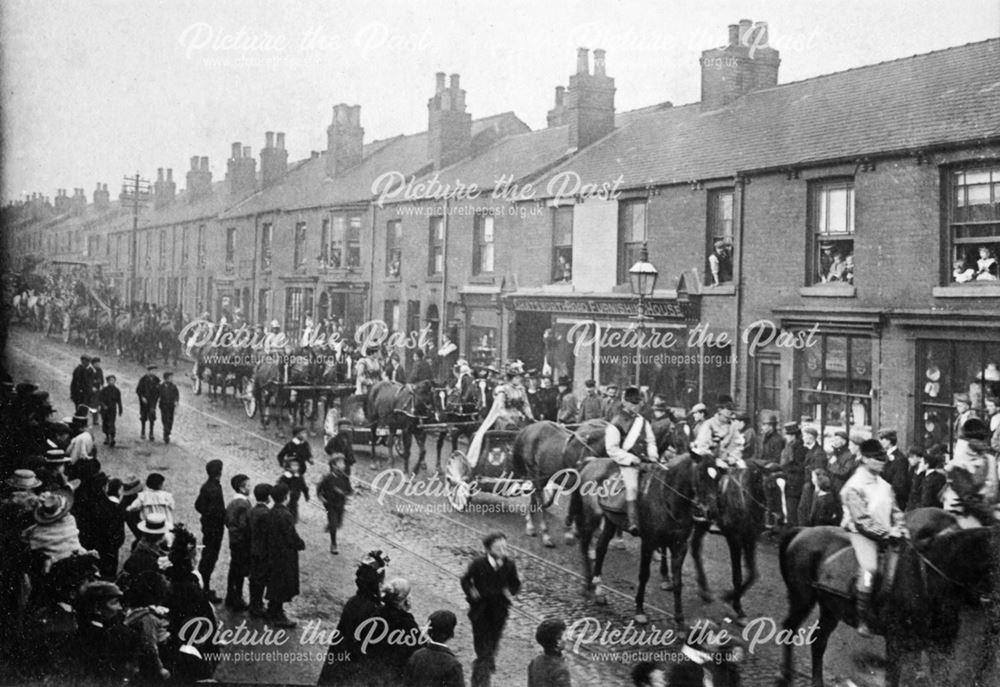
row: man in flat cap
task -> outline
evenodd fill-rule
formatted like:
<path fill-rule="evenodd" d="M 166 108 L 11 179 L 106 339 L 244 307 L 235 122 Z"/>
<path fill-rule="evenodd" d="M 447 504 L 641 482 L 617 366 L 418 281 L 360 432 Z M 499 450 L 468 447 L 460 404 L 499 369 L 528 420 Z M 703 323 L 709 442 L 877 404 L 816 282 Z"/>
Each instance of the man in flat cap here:
<path fill-rule="evenodd" d="M 136 392 L 139 400 L 141 431 L 140 438 L 146 439 L 145 429 L 147 421 L 149 422 L 149 440 L 154 442 L 154 428 L 156 417 L 156 408 L 160 391 L 160 378 L 154 373 L 157 368 L 156 364 L 149 364 L 147 368 L 147 372 L 139 381 L 136 388 Z"/>
<path fill-rule="evenodd" d="M 968 419 L 977 417 L 976 413 L 972 409 L 971 399 L 968 393 L 958 393 L 954 395 L 954 404 L 956 415 L 952 428 L 953 432 L 952 436 L 953 440 L 959 436 L 962 427 Z"/>
<path fill-rule="evenodd" d="M 784 491 L 786 515 L 786 524 L 793 527 L 798 525 L 798 509 L 806 479 L 806 460 L 807 450 L 802 439 L 801 431 L 798 424 L 794 422 L 789 422 L 784 425 L 783 430 L 785 437 L 785 446 L 782 452 L 781 465 L 786 482 Z"/>
<path fill-rule="evenodd" d="M 585 390 L 585 395 L 580 403 L 576 419 L 576 423 L 581 423 L 590 419 L 594 419 L 603 417 L 603 411 L 602 400 L 598 392 L 595 379 L 589 379 L 584 382 Z"/>
<path fill-rule="evenodd" d="M 642 397 L 638 387 L 631 386 L 626 389 L 620 410 L 613 418 L 605 431 L 605 444 L 607 455 L 619 465 L 625 489 L 629 533 L 635 536 L 639 534 L 637 504 L 639 470 L 638 466 L 644 458 L 650 462 L 657 462 L 658 457 L 655 438 L 651 424 L 639 413 Z"/>
<path fill-rule="evenodd" d="M 90 391 L 90 373 L 88 369 L 90 365 L 90 357 L 86 355 L 81 355 L 80 359 L 80 363 L 74 370 L 72 374 L 70 389 L 70 397 L 75 407 L 87 402 Z"/>

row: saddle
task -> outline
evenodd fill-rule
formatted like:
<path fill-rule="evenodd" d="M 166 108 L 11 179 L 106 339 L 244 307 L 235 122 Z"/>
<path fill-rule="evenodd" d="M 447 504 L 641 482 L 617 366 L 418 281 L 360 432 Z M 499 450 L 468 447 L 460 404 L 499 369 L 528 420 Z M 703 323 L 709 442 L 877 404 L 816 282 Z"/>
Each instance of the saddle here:
<path fill-rule="evenodd" d="M 609 458 L 594 458 L 598 460 L 607 461 L 608 465 L 603 477 L 598 481 L 598 503 L 605 511 L 624 514 L 626 510 L 626 497 L 624 483 L 622 479 L 619 465 Z M 657 464 L 642 461 L 639 465 L 640 476 L 637 500 L 641 500 L 648 489 L 650 481 L 642 479 L 643 474 Z M 675 458 L 671 464 L 679 460 Z"/>
<path fill-rule="evenodd" d="M 813 583 L 813 587 L 853 601 L 856 595 L 856 585 L 859 572 L 858 564 L 854 549 L 845 535 L 844 539 L 847 546 L 830 555 L 821 562 L 817 572 L 817 579 Z M 883 591 L 890 589 L 895 576 L 898 554 L 894 549 L 889 548 L 879 551 L 879 564 L 873 580 L 872 591 L 875 608 L 879 605 L 879 598 Z"/>

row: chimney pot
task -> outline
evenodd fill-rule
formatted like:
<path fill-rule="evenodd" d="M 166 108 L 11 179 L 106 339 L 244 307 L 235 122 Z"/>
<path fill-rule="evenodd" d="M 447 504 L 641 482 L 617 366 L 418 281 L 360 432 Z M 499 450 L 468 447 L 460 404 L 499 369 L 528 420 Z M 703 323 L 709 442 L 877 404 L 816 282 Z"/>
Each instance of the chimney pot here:
<path fill-rule="evenodd" d="M 232 145 L 232 158 L 237 159 L 241 157 L 241 142 L 234 142 Z"/>
<path fill-rule="evenodd" d="M 172 168 L 167 168 L 166 173 L 166 179 L 168 182 L 172 181 Z"/>
<path fill-rule="evenodd" d="M 265 148 L 272 148 L 274 145 L 274 131 L 269 131 L 265 133 Z"/>
<path fill-rule="evenodd" d="M 250 146 L 244 146 L 242 149 L 242 156 L 245 158 L 251 158 L 252 156 L 252 147 Z"/>
<path fill-rule="evenodd" d="M 445 80 L 446 76 L 444 72 L 437 72 L 435 76 L 436 80 L 436 93 L 441 93 L 445 88 Z"/>
<path fill-rule="evenodd" d="M 158 168 L 157 177 L 158 175 L 158 181 L 163 181 L 164 179 L 164 168 Z"/>
<path fill-rule="evenodd" d="M 596 49 L 593 51 L 594 59 L 594 76 L 605 76 L 605 59 L 606 51 L 602 49 Z"/>
<path fill-rule="evenodd" d="M 555 102 L 556 106 L 560 106 L 564 104 L 565 87 L 561 86 L 557 86 L 555 89 Z"/>
<path fill-rule="evenodd" d="M 741 19 L 739 22 L 739 42 L 742 43 L 747 41 L 746 33 L 751 29 L 753 22 L 749 19 Z"/>
<path fill-rule="evenodd" d="M 276 138 L 276 147 L 279 149 L 285 149 L 285 132 L 278 132 Z"/>
<path fill-rule="evenodd" d="M 191 170 L 197 170 L 198 168 L 198 156 L 192 156 L 190 160 L 191 164 Z"/>
<path fill-rule="evenodd" d="M 578 49 L 577 64 L 577 74 L 589 74 L 589 50 L 582 47 Z"/>
<path fill-rule="evenodd" d="M 459 90 L 460 86 L 460 75 L 456 73 L 455 74 L 451 74 L 450 79 L 450 86 L 451 90 L 455 91 Z"/>
<path fill-rule="evenodd" d="M 740 28 L 739 24 L 730 24 L 728 27 L 728 45 L 733 46 L 739 44 L 740 32 Z"/>
<path fill-rule="evenodd" d="M 108 192 L 108 185 L 106 184 L 103 185 L 103 190 L 104 192 Z"/>
<path fill-rule="evenodd" d="M 209 159 L 206 155 L 200 158 L 200 169 L 203 171 L 208 171 L 209 167 Z"/>

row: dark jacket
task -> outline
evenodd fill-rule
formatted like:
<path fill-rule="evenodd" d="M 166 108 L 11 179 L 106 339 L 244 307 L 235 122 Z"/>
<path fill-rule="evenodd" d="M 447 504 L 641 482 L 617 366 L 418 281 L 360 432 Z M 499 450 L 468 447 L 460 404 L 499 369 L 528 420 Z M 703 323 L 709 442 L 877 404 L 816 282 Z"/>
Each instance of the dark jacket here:
<path fill-rule="evenodd" d="M 116 409 L 118 416 L 122 414 L 123 410 L 120 389 L 116 386 L 105 386 L 100 391 L 98 395 L 99 405 L 101 412 L 114 414 Z"/>
<path fill-rule="evenodd" d="M 674 424 L 670 419 L 669 415 L 665 415 L 661 418 L 655 418 L 649 421 L 656 441 L 657 452 L 661 457 L 668 448 L 674 447 Z"/>
<path fill-rule="evenodd" d="M 75 405 L 85 403 L 90 392 L 90 376 L 87 365 L 80 364 L 73 370 L 70 388 L 70 397 Z"/>
<path fill-rule="evenodd" d="M 520 582 L 514 562 L 510 558 L 505 559 L 499 568 L 494 570 L 485 554 L 472 561 L 460 582 L 470 606 L 469 616 L 474 622 L 479 619 L 488 620 L 495 619 L 501 621 L 506 618 L 510 601 L 503 593 L 506 588 L 512 596 L 520 591 Z M 479 595 L 479 599 L 473 599 L 470 593 L 472 589 L 476 589 Z"/>
<path fill-rule="evenodd" d="M 136 392 L 140 399 L 140 403 L 147 403 L 150 407 L 155 407 L 159 398 L 160 380 L 155 374 L 149 373 L 140 378 L 136 388 Z"/>
<path fill-rule="evenodd" d="M 888 454 L 889 460 L 884 469 L 882 477 L 892 486 L 896 501 L 900 508 L 905 508 L 909 496 L 910 488 L 909 462 L 906 456 L 898 447 L 894 447 Z"/>
<path fill-rule="evenodd" d="M 336 435 L 332 436 L 326 444 L 324 448 L 325 453 L 332 456 L 335 453 L 342 453 L 345 457 L 345 466 L 349 469 L 356 461 L 351 440 L 350 433 L 343 431 L 339 431 Z"/>
<path fill-rule="evenodd" d="M 296 531 L 294 517 L 285 504 L 276 504 L 271 510 L 267 519 L 267 541 L 269 566 L 267 599 L 274 602 L 287 602 L 299 594 L 299 567 L 298 552 L 305 549 L 305 544 Z"/>
<path fill-rule="evenodd" d="M 409 372 L 405 381 L 409 384 L 416 384 L 425 381 L 432 381 L 434 376 L 431 366 L 426 359 L 422 359 L 413 364 Z"/>
<path fill-rule="evenodd" d="M 570 674 L 564 658 L 560 655 L 541 654 L 533 659 L 528 667 L 528 687 L 570 687 L 571 683 Z"/>
<path fill-rule="evenodd" d="M 293 441 L 288 441 L 279 452 L 277 456 L 277 461 L 280 467 L 285 467 L 287 459 L 295 459 L 299 461 L 300 465 L 300 474 L 304 475 L 307 469 L 307 465 L 312 462 L 312 456 L 311 447 L 308 441 L 304 441 L 300 443 Z"/>
<path fill-rule="evenodd" d="M 785 492 L 787 498 L 800 498 L 802 493 L 805 481 L 805 472 L 806 450 L 800 439 L 797 437 L 785 446 L 781 455 L 781 466 L 785 474 L 786 483 Z"/>
<path fill-rule="evenodd" d="M 249 519 L 252 506 L 248 498 L 241 495 L 233 498 L 226 507 L 225 516 L 225 523 L 229 533 L 230 548 L 235 550 L 244 549 L 249 549 L 250 545 Z"/>
<path fill-rule="evenodd" d="M 940 469 L 935 469 L 925 473 L 921 482 L 921 497 L 918 507 L 931 507 L 942 508 L 941 492 L 945 485 L 947 480 L 944 471 Z"/>
<path fill-rule="evenodd" d="M 372 652 L 372 646 L 368 648 L 369 654 L 361 654 L 361 643 L 356 640 L 356 631 L 359 625 L 366 620 L 380 616 L 383 610 L 383 603 L 376 597 L 374 591 L 370 594 L 359 591 L 345 603 L 337 628 L 342 643 L 337 646 L 331 646 L 330 651 L 344 650 L 349 653 L 354 668 L 358 668 Z M 328 664 L 331 668 L 335 668 L 337 664 Z"/>
<path fill-rule="evenodd" d="M 830 492 L 826 492 L 821 494 L 813 496 L 810 510 L 808 518 L 804 524 L 810 527 L 828 525 L 835 526 L 839 526 L 843 518 L 843 511 L 837 494 Z"/>
<path fill-rule="evenodd" d="M 133 535 L 137 540 L 141 538 L 141 533 L 138 529 L 138 525 L 142 518 L 141 510 L 129 511 L 127 509 L 130 504 L 137 498 L 137 494 L 122 495 L 121 502 L 118 507 L 122 514 L 125 523 Z"/>
<path fill-rule="evenodd" d="M 208 531 L 217 532 L 225 529 L 226 515 L 226 507 L 220 482 L 215 478 L 209 478 L 202 486 L 195 503 L 195 509 L 201 516 L 201 523 L 203 532 Z"/>
<path fill-rule="evenodd" d="M 93 513 L 94 521 L 99 525 L 95 530 L 96 538 L 94 548 L 100 552 L 108 552 L 117 551 L 125 543 L 125 515 L 119 504 L 113 502 L 103 494 L 94 502 Z"/>
<path fill-rule="evenodd" d="M 838 494 L 853 473 L 859 462 L 857 458 L 852 454 L 846 445 L 833 454 L 835 459 L 828 462 L 828 470 L 831 480 L 832 491 Z"/>
<path fill-rule="evenodd" d="M 593 395 L 589 393 L 580 402 L 576 422 L 581 423 L 590 419 L 602 418 L 604 410 L 601 397 L 598 395 Z"/>
<path fill-rule="evenodd" d="M 780 464 L 781 459 L 781 455 L 785 445 L 785 440 L 777 431 L 773 431 L 765 435 L 760 435 L 760 449 L 758 455 L 758 459 L 763 466 L 769 463 Z"/>
<path fill-rule="evenodd" d="M 405 669 L 403 683 L 407 687 L 465 687 L 465 683 L 462 665 L 449 648 L 443 645 L 429 643 L 416 651 L 410 658 Z"/>
<path fill-rule="evenodd" d="M 267 553 L 268 537 L 267 533 L 268 517 L 270 510 L 266 503 L 255 503 L 249 512 L 248 517 L 248 531 L 250 543 L 251 556 L 254 558 L 267 558 Z"/>
<path fill-rule="evenodd" d="M 327 510 L 342 512 L 346 503 L 347 495 L 353 493 L 349 478 L 345 473 L 338 470 L 334 470 L 325 475 L 317 486 L 317 495 Z"/>
<path fill-rule="evenodd" d="M 160 386 L 159 401 L 159 405 L 161 409 L 165 407 L 175 407 L 179 402 L 179 391 L 176 385 L 172 382 L 168 381 L 164 381 Z"/>
<path fill-rule="evenodd" d="M 380 615 L 387 623 L 388 630 L 387 639 L 376 646 L 374 653 L 369 647 L 369 653 L 374 654 L 381 666 L 383 674 L 387 679 L 385 684 L 398 684 L 404 673 L 408 660 L 417 649 L 421 633 L 420 627 L 411 613 L 387 603 L 382 609 Z M 391 637 L 394 641 L 387 640 Z"/>
<path fill-rule="evenodd" d="M 130 576 L 135 577 L 146 571 L 159 572 L 159 569 L 158 559 L 166 553 L 155 545 L 151 546 L 141 539 L 124 564 L 122 570 Z"/>

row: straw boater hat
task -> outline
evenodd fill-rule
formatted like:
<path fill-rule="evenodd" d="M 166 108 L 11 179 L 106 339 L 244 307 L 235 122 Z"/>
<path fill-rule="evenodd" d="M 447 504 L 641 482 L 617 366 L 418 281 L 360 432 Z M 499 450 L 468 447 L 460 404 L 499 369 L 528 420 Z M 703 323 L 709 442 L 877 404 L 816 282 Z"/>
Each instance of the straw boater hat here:
<path fill-rule="evenodd" d="M 84 423 L 89 422 L 90 418 L 89 414 L 90 412 L 89 408 L 84 405 L 78 405 L 76 409 L 76 415 L 73 415 L 72 422 L 77 423 Z"/>
<path fill-rule="evenodd" d="M 73 497 L 72 493 L 64 490 L 52 491 L 42 493 L 38 498 L 38 502 L 34 510 L 34 517 L 37 523 L 42 524 L 49 524 L 59 521 L 69 513 L 73 504 Z"/>
<path fill-rule="evenodd" d="M 148 534 L 166 534 L 168 531 L 165 514 L 153 512 L 146 515 L 142 521 L 138 524 L 137 529 L 142 532 Z"/>
<path fill-rule="evenodd" d="M 36 476 L 32 470 L 23 469 L 19 469 L 14 471 L 13 475 L 9 477 L 5 480 L 6 484 L 16 490 L 23 491 L 28 491 L 39 487 L 42 483 Z"/>
<path fill-rule="evenodd" d="M 140 492 L 144 489 L 144 486 L 136 474 L 130 474 L 125 477 L 122 486 L 122 495 L 125 496 L 136 494 Z"/>
<path fill-rule="evenodd" d="M 67 456 L 64 450 L 56 448 L 57 449 L 51 449 L 46 452 L 46 457 L 45 459 L 47 464 L 62 464 L 71 462 L 71 458 Z"/>

